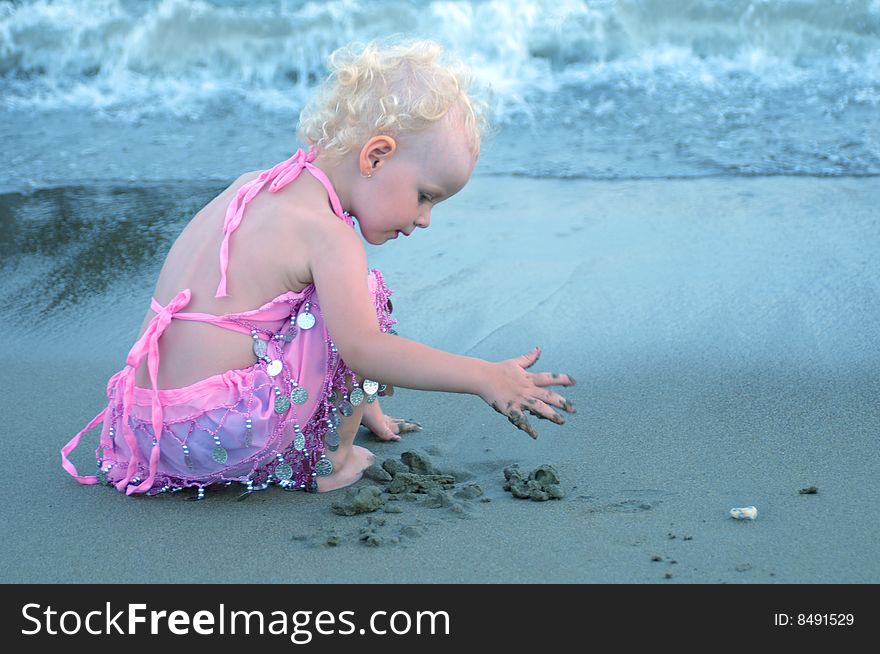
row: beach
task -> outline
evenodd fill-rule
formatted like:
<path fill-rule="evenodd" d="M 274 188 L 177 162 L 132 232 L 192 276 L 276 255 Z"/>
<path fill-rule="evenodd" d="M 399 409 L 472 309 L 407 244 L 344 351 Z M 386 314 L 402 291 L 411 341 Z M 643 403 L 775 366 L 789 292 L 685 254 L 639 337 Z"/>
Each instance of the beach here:
<path fill-rule="evenodd" d="M 23 0 L 0 4 L 0 380 L 6 394 L 0 440 L 5 546 L 0 554 L 0 581 L 8 583 L 407 583 L 880 584 L 880 150 L 880 4 L 875 0 L 691 0 L 352 1 L 208 0 Z M 534 370 L 570 374 L 578 383 L 562 392 L 578 409 L 562 426 L 531 418 L 541 437 L 533 441 L 476 397 L 404 389 L 380 401 L 385 414 L 422 423 L 398 443 L 381 442 L 363 428 L 355 441 L 376 453 L 376 467 L 350 489 L 315 495 L 270 489 L 240 499 L 235 485 L 190 502 L 193 491 L 129 498 L 108 487 L 80 485 L 62 469 L 60 449 L 106 405 L 106 380 L 121 368 L 143 321 L 165 254 L 192 216 L 241 174 L 271 168 L 296 152 L 299 114 L 329 72 L 328 56 L 349 44 L 391 37 L 432 39 L 471 70 L 473 100 L 490 117 L 474 176 L 461 192 L 433 209 L 430 228 L 366 251 L 391 289 L 399 334 L 454 353 L 498 361 L 543 348 Z M 71 459 L 82 474 L 94 474 L 98 430 L 86 434 Z M 733 520 L 731 508 L 756 508 L 755 520 Z"/>
<path fill-rule="evenodd" d="M 178 494 L 129 498 L 107 487 L 79 485 L 61 469 L 59 449 L 103 407 L 105 380 L 121 367 L 143 317 L 163 254 L 192 212 L 232 180 L 124 182 L 98 178 L 0 194 L 2 276 L 2 385 L 7 394 L 2 442 L 5 547 L 0 557 L 4 583 L 124 582 L 877 583 L 880 579 L 880 510 L 877 506 L 880 420 L 880 256 L 878 251 L 880 188 L 875 177 L 744 176 L 658 179 L 555 179 L 477 172 L 469 186 L 436 210 L 430 229 L 367 252 L 392 289 L 399 334 L 457 353 L 497 360 L 518 356 L 539 344 L 544 352 L 534 370 L 570 373 L 578 384 L 564 393 L 578 409 L 561 427 L 533 420 L 541 436 L 534 442 L 475 397 L 400 389 L 381 403 L 386 414 L 418 420 L 424 429 L 387 444 L 362 431 L 357 442 L 372 449 L 380 463 L 417 449 L 456 481 L 443 495 L 391 500 L 374 512 L 342 517 L 332 511 L 346 491 L 315 495 L 270 489 L 238 502 L 232 488 L 189 503 Z M 556 467 L 565 497 L 543 501 L 516 498 L 504 489 L 504 469 L 515 463 L 525 473 L 546 463 Z M 98 433 L 90 432 L 72 458 L 80 471 L 92 474 Z M 757 506 L 756 521 L 733 521 L 730 508 Z M 455 494 L 474 483 L 483 493 L 469 499 Z M 355 489 L 379 484 L 364 478 Z"/>

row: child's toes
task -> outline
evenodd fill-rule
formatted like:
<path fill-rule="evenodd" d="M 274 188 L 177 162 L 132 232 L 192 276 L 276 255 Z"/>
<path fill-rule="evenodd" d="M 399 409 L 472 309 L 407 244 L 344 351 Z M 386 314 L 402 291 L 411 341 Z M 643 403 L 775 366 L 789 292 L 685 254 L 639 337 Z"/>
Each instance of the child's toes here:
<path fill-rule="evenodd" d="M 400 433 L 406 433 L 416 431 L 420 431 L 422 428 L 421 424 L 412 420 L 394 419 L 395 426 Z"/>
<path fill-rule="evenodd" d="M 399 441 L 400 439 L 393 423 L 387 416 L 383 416 L 381 423 L 373 431 L 378 438 L 383 441 Z"/>

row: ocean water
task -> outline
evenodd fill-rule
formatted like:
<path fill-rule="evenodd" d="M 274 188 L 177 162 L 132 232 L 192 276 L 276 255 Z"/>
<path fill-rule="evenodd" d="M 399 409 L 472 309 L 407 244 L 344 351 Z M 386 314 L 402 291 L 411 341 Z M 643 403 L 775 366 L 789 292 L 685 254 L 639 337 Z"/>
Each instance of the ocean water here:
<path fill-rule="evenodd" d="M 326 75 L 325 56 L 343 44 L 396 34 L 434 38 L 472 65 L 480 88 L 493 107 L 496 129 L 487 144 L 477 173 L 596 178 L 602 179 L 720 175 L 877 175 L 880 171 L 880 0 L 380 0 L 376 1 L 226 0 L 22 0 L 0 3 L 0 185 L 7 190 L 102 180 L 123 180 L 130 183 L 175 179 L 225 181 L 245 170 L 267 166 L 293 150 L 297 115 L 312 86 Z"/>
<path fill-rule="evenodd" d="M 54 336 L 62 314 L 65 333 L 94 328 L 85 316 L 110 304 L 132 320 L 107 320 L 98 338 L 126 344 L 142 314 L 165 251 L 196 210 L 243 171 L 267 168 L 294 151 L 297 115 L 313 86 L 327 74 L 323 64 L 329 52 L 352 41 L 403 35 L 435 38 L 473 67 L 479 88 L 493 109 L 495 128 L 485 144 L 476 174 L 621 180 L 679 177 L 780 175 L 873 176 L 880 174 L 880 0 L 401 0 L 313 2 L 286 0 L 19 0 L 0 4 L 0 312 L 5 334 L 38 332 L 65 352 L 69 341 Z"/>

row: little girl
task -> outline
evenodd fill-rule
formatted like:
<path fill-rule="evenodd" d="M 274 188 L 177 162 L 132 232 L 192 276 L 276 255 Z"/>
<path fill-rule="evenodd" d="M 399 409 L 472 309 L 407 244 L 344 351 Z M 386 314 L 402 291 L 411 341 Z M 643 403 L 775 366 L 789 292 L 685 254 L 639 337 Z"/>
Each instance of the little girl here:
<path fill-rule="evenodd" d="M 395 335 L 390 292 L 378 270 L 368 271 L 366 253 L 353 224 L 368 243 L 378 245 L 430 225 L 433 206 L 457 193 L 469 180 L 479 153 L 482 120 L 459 65 L 443 63 L 441 46 L 427 40 L 337 50 L 329 59 L 331 75 L 300 116 L 300 139 L 312 146 L 268 170 L 244 174 L 194 216 L 172 247 L 162 269 L 139 338 L 127 356 L 125 368 L 108 380 L 108 406 L 62 449 L 63 467 L 82 484 L 107 483 L 128 494 L 161 492 L 196 486 L 199 500 L 209 485 L 240 481 L 247 493 L 275 484 L 288 490 L 327 491 L 353 484 L 373 461 L 373 454 L 352 443 L 361 422 L 382 438 L 393 439 L 416 425 L 383 416 L 376 398 L 394 387 L 476 394 L 535 439 L 526 412 L 562 425 L 564 419 L 552 407 L 574 412 L 573 406 L 548 386 L 575 384 L 569 375 L 525 372 L 539 358 L 538 348 L 520 357 L 496 363 L 443 352 Z M 96 475 L 80 476 L 68 457 L 84 433 L 102 424 Z"/>

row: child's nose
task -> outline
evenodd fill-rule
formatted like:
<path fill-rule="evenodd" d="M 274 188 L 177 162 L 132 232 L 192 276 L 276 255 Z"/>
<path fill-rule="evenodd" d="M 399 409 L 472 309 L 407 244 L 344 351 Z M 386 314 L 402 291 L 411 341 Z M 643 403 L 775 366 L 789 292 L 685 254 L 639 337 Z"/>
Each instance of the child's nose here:
<path fill-rule="evenodd" d="M 424 209 L 420 214 L 415 223 L 418 227 L 427 228 L 430 224 L 430 209 Z"/>

